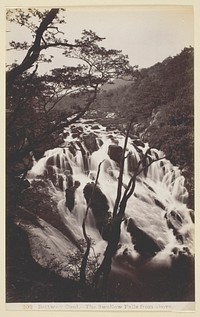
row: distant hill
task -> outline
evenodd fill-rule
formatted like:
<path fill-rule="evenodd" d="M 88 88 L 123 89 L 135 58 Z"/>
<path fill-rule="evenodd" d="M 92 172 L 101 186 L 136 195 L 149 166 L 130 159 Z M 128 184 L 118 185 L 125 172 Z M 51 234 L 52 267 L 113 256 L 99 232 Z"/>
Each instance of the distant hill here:
<path fill-rule="evenodd" d="M 80 107 L 83 103 L 84 96 L 80 96 L 80 94 L 72 94 L 74 95 L 69 95 L 63 96 L 63 97 L 57 104 L 55 108 L 55 109 L 60 111 L 72 109 L 74 110 L 79 104 Z M 127 87 L 134 83 L 134 80 L 130 80 L 116 79 L 111 83 L 109 83 L 102 86 L 100 90 L 100 95 L 107 93 L 110 91 Z M 51 103 L 49 103 L 49 107 L 51 107 Z"/>
<path fill-rule="evenodd" d="M 101 93 L 107 92 L 111 90 L 116 89 L 122 88 L 127 86 L 131 86 L 129 85 L 133 84 L 134 80 L 125 80 L 118 78 L 120 79 L 116 79 L 111 83 L 105 84 L 101 89 Z"/>
<path fill-rule="evenodd" d="M 152 146 L 164 151 L 173 164 L 178 165 L 183 171 L 188 181 L 188 186 L 189 190 L 193 191 L 193 172 L 194 160 L 193 156 L 194 140 L 194 56 L 193 47 L 182 49 L 181 53 L 173 57 L 166 58 L 162 63 L 158 63 L 151 67 L 146 69 L 141 69 L 138 73 L 137 79 L 132 83 L 121 85 L 116 88 L 110 89 L 100 94 L 93 108 L 93 113 L 95 110 L 95 115 L 103 124 L 108 124 L 112 127 L 124 128 L 124 126 L 133 116 L 135 122 L 133 134 L 139 134 L 141 138 Z M 109 117 L 110 112 L 113 119 L 104 119 Z"/>

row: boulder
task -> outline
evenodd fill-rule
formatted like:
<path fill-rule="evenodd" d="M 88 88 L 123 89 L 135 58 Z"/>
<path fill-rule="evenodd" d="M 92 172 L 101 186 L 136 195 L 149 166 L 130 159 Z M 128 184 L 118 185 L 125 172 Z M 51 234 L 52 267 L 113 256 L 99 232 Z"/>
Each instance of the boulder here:
<path fill-rule="evenodd" d="M 72 133 L 71 137 L 72 135 L 72 139 L 73 137 L 74 139 L 79 137 L 81 135 L 78 133 Z"/>
<path fill-rule="evenodd" d="M 123 148 L 120 146 L 113 144 L 114 145 L 109 145 L 108 152 L 108 154 L 111 159 L 119 164 L 120 164 L 120 163 L 122 156 L 123 152 Z"/>
<path fill-rule="evenodd" d="M 152 257 L 156 255 L 156 253 L 162 250 L 164 246 L 159 245 L 159 243 L 152 237 L 144 231 L 137 226 L 135 222 L 132 218 L 130 218 L 128 219 L 127 230 L 130 234 L 132 238 L 132 242 L 134 245 L 134 249 L 141 255 L 146 258 Z"/>
<path fill-rule="evenodd" d="M 86 134 L 83 135 L 83 140 L 86 147 L 90 153 L 91 154 L 96 151 L 98 150 L 98 144 L 97 146 L 96 136 L 95 134 L 91 132 L 92 133 Z"/>
<path fill-rule="evenodd" d="M 50 156 L 47 160 L 46 162 L 46 166 L 54 166 L 55 164 L 55 160 L 54 156 Z"/>
<path fill-rule="evenodd" d="M 96 226 L 100 232 L 101 233 L 102 233 L 103 227 L 107 224 L 108 220 L 109 214 L 108 212 L 109 208 L 108 202 L 106 197 L 98 186 L 97 186 L 92 182 L 93 183 L 89 183 L 84 187 L 83 191 L 87 204 L 90 203 L 91 208 L 96 222 Z"/>
<path fill-rule="evenodd" d="M 66 180 L 66 187 L 68 188 L 73 186 L 73 177 L 69 172 L 65 172 Z"/>

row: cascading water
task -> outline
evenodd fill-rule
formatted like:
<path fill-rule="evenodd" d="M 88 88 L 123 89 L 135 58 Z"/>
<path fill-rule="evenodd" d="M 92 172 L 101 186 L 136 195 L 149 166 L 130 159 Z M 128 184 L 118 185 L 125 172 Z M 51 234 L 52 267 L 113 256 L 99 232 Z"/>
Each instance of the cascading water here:
<path fill-rule="evenodd" d="M 33 257 L 44 267 L 48 267 L 64 277 L 75 278 L 75 271 L 80 264 L 72 265 L 71 260 L 76 252 L 80 252 L 84 248 L 82 228 L 82 224 L 87 206 L 83 191 L 86 185 L 95 181 L 99 164 L 102 162 L 98 181 L 98 186 L 107 199 L 108 207 L 108 212 L 112 213 L 117 191 L 117 181 L 119 173 L 118 152 L 124 145 L 124 137 L 117 131 L 107 132 L 105 128 L 95 123 L 91 124 L 83 121 L 65 129 L 65 143 L 62 147 L 47 151 L 44 157 L 35 163 L 28 175 L 29 181 L 43 177 L 50 179 L 51 183 L 50 190 L 53 198 L 57 203 L 59 215 L 68 232 L 66 236 L 40 218 L 41 228 L 24 224 L 20 224 L 28 233 Z M 187 207 L 187 191 L 184 185 L 184 178 L 178 168 L 173 166 L 169 161 L 164 158 L 153 163 L 137 177 L 135 190 L 128 201 L 124 220 L 121 225 L 121 232 L 119 248 L 112 262 L 112 268 L 113 274 L 122 275 L 126 272 L 135 285 L 145 276 L 144 272 L 155 270 L 155 275 L 158 268 L 170 268 L 178 257 L 182 254 L 188 254 L 194 257 L 194 224 L 190 216 L 191 211 Z M 90 257 L 101 263 L 107 244 L 97 227 L 97 221 L 91 209 L 89 209 L 86 225 L 87 234 L 92 238 L 93 243 L 90 253 Z M 136 147 L 129 137 L 127 146 L 123 182 L 123 192 L 141 156 L 141 152 L 145 153 L 148 148 L 148 144 L 142 144 Z M 81 182 L 74 192 L 72 211 L 66 206 L 65 191 L 76 181 Z M 150 155 L 154 159 L 162 158 L 165 154 L 153 148 Z M 134 233 L 137 242 L 139 247 L 134 243 Z"/>

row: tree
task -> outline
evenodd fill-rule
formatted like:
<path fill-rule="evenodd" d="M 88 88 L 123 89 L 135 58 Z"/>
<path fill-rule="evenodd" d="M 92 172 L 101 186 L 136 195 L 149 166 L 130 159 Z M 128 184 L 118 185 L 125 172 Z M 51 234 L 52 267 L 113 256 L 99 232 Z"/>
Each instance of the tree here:
<path fill-rule="evenodd" d="M 62 140 L 58 138 L 58 134 L 62 132 L 63 128 L 75 122 L 83 116 L 96 98 L 100 86 L 116 78 L 132 74 L 134 68 L 129 65 L 128 56 L 124 56 L 120 50 L 107 49 L 99 45 L 104 40 L 94 32 L 84 30 L 81 39 L 76 39 L 74 43 L 70 43 L 65 39 L 64 34 L 58 27 L 66 21 L 58 15 L 62 13 L 63 9 L 54 9 L 41 11 L 34 9 L 29 9 L 25 11 L 21 9 L 7 10 L 7 18 L 9 22 L 18 24 L 29 29 L 32 35 L 33 39 L 32 43 L 11 41 L 10 44 L 12 50 L 26 50 L 25 56 L 20 64 L 13 64 L 8 70 L 6 75 L 7 97 L 7 168 L 8 174 L 17 176 L 30 170 L 33 155 L 37 158 L 41 157 L 44 151 Z M 48 59 L 43 54 L 47 49 L 55 47 L 61 49 L 66 57 L 77 60 L 77 66 L 66 66 L 62 68 L 53 69 L 50 74 L 38 75 L 39 62 L 51 62 L 53 55 Z M 67 95 L 75 97 L 76 107 L 71 108 L 68 104 L 63 112 L 58 111 L 59 102 Z"/>
<path fill-rule="evenodd" d="M 11 70 L 7 72 L 7 88 L 9 89 L 10 85 L 21 75 L 27 70 L 33 66 L 38 60 L 41 55 L 41 51 L 45 50 L 50 47 L 65 46 L 71 45 L 66 42 L 65 40 L 64 44 L 56 35 L 61 33 L 58 28 L 53 22 L 56 18 L 58 24 L 64 23 L 64 20 L 59 19 L 57 16 L 59 9 L 44 10 L 43 13 L 36 9 L 28 9 L 28 12 L 26 12 L 21 9 L 13 10 L 7 10 L 7 17 L 8 21 L 17 23 L 22 26 L 26 26 L 33 34 L 34 41 L 29 46 L 27 42 L 22 43 L 13 41 L 10 44 L 13 49 L 28 49 L 28 50 L 23 60 L 19 65 L 15 65 Z M 37 17 L 41 22 L 38 28 L 33 21 L 33 17 Z"/>
<path fill-rule="evenodd" d="M 120 163 L 119 170 L 118 184 L 115 203 L 113 208 L 112 219 L 110 223 L 108 238 L 108 244 L 105 250 L 104 255 L 103 261 L 97 269 L 94 275 L 94 286 L 97 291 L 99 284 L 101 276 L 103 279 L 103 289 L 100 289 L 105 293 L 106 293 L 108 285 L 110 270 L 111 272 L 112 259 L 115 255 L 117 251 L 120 238 L 121 228 L 121 223 L 125 220 L 125 216 L 126 206 L 129 199 L 134 193 L 137 177 L 142 173 L 147 176 L 148 169 L 151 164 L 160 160 L 164 159 L 164 157 L 160 157 L 156 154 L 152 153 L 151 148 L 148 148 L 144 154 L 136 145 L 134 145 L 140 154 L 140 159 L 137 164 L 127 185 L 124 185 L 123 181 L 124 167 L 125 161 L 128 157 L 129 153 L 126 157 L 127 146 L 129 134 L 132 126 L 133 118 L 128 127 L 125 138 L 123 150 Z M 89 254 L 91 246 L 91 238 L 87 235 L 86 226 L 86 222 L 88 214 L 89 209 L 93 198 L 94 191 L 97 185 L 98 179 L 100 172 L 102 161 L 98 167 L 96 179 L 93 188 L 91 192 L 90 197 L 85 214 L 82 225 L 84 238 L 86 243 L 86 249 L 82 259 L 80 270 L 80 286 L 83 287 L 86 285 L 86 271 Z M 122 191 L 122 187 L 125 187 L 124 191 Z"/>
<path fill-rule="evenodd" d="M 128 183 L 122 195 L 122 191 L 123 181 L 124 167 L 125 159 L 127 159 L 127 156 L 125 156 L 127 145 L 129 133 L 132 125 L 133 119 L 132 119 L 128 127 L 126 134 L 122 156 L 120 164 L 119 172 L 117 193 L 115 202 L 113 210 L 113 216 L 111 224 L 107 247 L 104 254 L 104 258 L 101 264 L 95 273 L 94 282 L 95 288 L 98 288 L 100 278 L 102 275 L 103 281 L 103 291 L 106 292 L 108 284 L 109 279 L 109 275 L 111 270 L 112 259 L 116 253 L 118 248 L 118 244 L 120 239 L 121 228 L 121 224 L 125 217 L 125 213 L 127 202 L 134 192 L 137 178 L 143 171 L 145 176 L 150 165 L 155 162 L 163 159 L 164 157 L 159 158 L 156 154 L 155 158 L 152 152 L 151 154 L 151 148 L 148 148 L 145 154 L 139 151 L 141 157 L 135 169 L 132 174 Z M 139 150 L 137 146 L 135 147 Z"/>

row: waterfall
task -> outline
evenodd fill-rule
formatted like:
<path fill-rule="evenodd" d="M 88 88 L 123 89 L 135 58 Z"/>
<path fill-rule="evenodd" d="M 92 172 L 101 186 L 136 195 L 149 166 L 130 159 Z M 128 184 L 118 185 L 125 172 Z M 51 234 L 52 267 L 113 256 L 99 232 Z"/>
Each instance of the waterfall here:
<path fill-rule="evenodd" d="M 98 186 L 102 193 L 106 197 L 108 206 L 108 213 L 112 215 L 113 208 L 116 197 L 119 168 L 118 161 L 109 156 L 109 149 L 118 150 L 123 147 L 125 137 L 121 135 L 119 131 L 108 132 L 104 127 L 96 123 L 87 125 L 83 120 L 65 129 L 66 138 L 62 147 L 46 151 L 44 157 L 39 160 L 28 173 L 29 182 L 44 177 L 50 179 L 52 186 L 51 190 L 54 198 L 57 202 L 58 212 L 64 225 L 68 230 L 68 235 L 66 236 L 40 219 L 41 224 L 45 229 L 32 227 L 20 224 L 28 233 L 31 243 L 32 254 L 41 265 L 55 267 L 57 272 L 63 276 L 73 277 L 73 268 L 69 261 L 75 252 L 81 252 L 80 241 L 84 240 L 82 230 L 82 223 L 87 207 L 86 200 L 83 192 L 86 184 L 94 182 L 97 172 L 98 166 L 102 161 L 98 182 Z M 184 185 L 184 178 L 178 168 L 174 166 L 164 157 L 164 153 L 156 149 L 151 149 L 151 155 L 152 159 L 164 158 L 153 163 L 137 177 L 135 190 L 128 201 L 124 220 L 121 226 L 120 246 L 113 260 L 113 271 L 119 272 L 123 269 L 134 275 L 141 255 L 135 246 L 132 238 L 129 219 L 133 219 L 138 231 L 146 234 L 146 240 L 159 249 L 154 255 L 148 257 L 148 267 L 170 267 L 179 253 L 188 253 L 194 256 L 194 227 L 187 204 L 188 193 Z M 122 195 L 125 189 L 137 163 L 141 157 L 141 153 L 145 153 L 148 148 L 148 144 L 135 146 L 132 139 L 128 138 L 124 171 Z M 98 255 L 98 261 L 101 262 L 107 243 L 97 226 L 95 217 L 90 207 L 86 225 L 86 229 L 93 242 L 93 247 L 90 252 L 90 256 Z M 74 192 L 74 201 L 73 210 L 69 210 L 65 203 L 65 191 L 68 187 L 71 178 L 75 181 L 79 181 L 80 185 Z"/>

